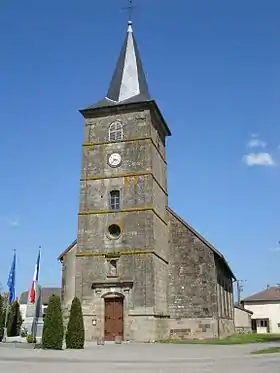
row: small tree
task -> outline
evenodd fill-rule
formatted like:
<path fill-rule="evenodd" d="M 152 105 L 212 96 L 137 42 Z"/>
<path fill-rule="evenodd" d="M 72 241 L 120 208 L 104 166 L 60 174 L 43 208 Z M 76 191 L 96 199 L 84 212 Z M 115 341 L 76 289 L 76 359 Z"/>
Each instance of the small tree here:
<path fill-rule="evenodd" d="M 64 331 L 60 299 L 57 295 L 53 295 L 49 298 L 48 307 L 45 315 L 44 322 L 42 340 L 42 345 L 44 349 L 62 350 Z"/>
<path fill-rule="evenodd" d="M 80 300 L 76 297 L 75 297 L 72 302 L 71 308 L 70 311 L 70 315 L 67 327 L 66 338 L 66 347 L 70 349 L 83 349 L 84 347 L 85 335 L 83 317 L 81 305 Z"/>
<path fill-rule="evenodd" d="M 19 336 L 20 334 L 22 322 L 23 322 L 20 310 L 20 306 L 18 301 L 17 300 L 12 303 L 12 304 L 9 311 L 7 323 L 7 336 L 10 337 Z"/>
<path fill-rule="evenodd" d="M 4 333 L 5 314 L 4 309 L 4 304 L 2 295 L 0 293 L 0 342 L 2 341 Z"/>

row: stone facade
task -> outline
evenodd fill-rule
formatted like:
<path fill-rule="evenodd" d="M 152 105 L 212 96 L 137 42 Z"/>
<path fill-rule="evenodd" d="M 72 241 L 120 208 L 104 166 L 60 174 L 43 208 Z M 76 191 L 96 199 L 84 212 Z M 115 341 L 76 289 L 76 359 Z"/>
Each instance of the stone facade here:
<path fill-rule="evenodd" d="M 91 115 L 85 120 L 85 142 L 83 148 L 80 201 L 75 273 L 75 294 L 82 299 L 85 315 L 85 321 L 88 339 L 98 338 L 103 327 L 104 311 L 104 298 L 112 293 L 118 294 L 124 298 L 124 339 L 153 340 L 157 337 L 156 330 L 160 330 L 158 337 L 166 336 L 167 331 L 157 327 L 164 317 L 168 318 L 167 286 L 168 282 L 168 225 L 166 207 L 167 203 L 165 147 L 165 134 L 153 115 L 152 106 L 145 109 L 138 105 L 138 110 L 125 108 L 117 113 L 109 112 L 96 118 Z M 116 121 L 122 126 L 122 137 L 117 141 L 110 141 L 110 125 Z M 110 207 L 110 192 L 116 190 L 120 192 L 120 205 L 117 210 Z M 109 156 L 114 153 L 121 154 L 121 163 L 117 168 L 109 165 Z M 117 272 L 115 276 L 108 276 L 108 266 L 112 259 L 116 262 Z M 121 234 L 113 238 L 108 229 L 113 224 L 119 227 Z M 92 318 L 96 318 L 98 327 L 90 328 Z M 144 324 L 149 335 L 143 329 Z"/>
<path fill-rule="evenodd" d="M 127 340 L 150 341 L 166 338 L 211 338 L 232 334 L 234 330 L 234 317 L 232 281 L 233 275 L 225 260 L 219 252 L 167 206 L 166 164 L 165 157 L 165 138 L 160 125 L 153 120 L 152 108 L 140 110 L 138 105 L 138 111 L 126 109 L 116 114 L 111 110 L 103 116 L 86 118 L 81 181 L 80 205 L 77 241 L 61 256 L 63 272 L 62 297 L 66 320 L 72 299 L 76 294 L 82 301 L 87 340 L 95 340 L 104 337 L 104 300 L 108 297 L 121 297 L 123 301 L 123 338 Z M 117 120 L 123 125 L 123 138 L 119 141 L 109 142 L 109 133 L 110 125 Z M 109 195 L 112 190 L 120 190 L 120 205 L 118 210 L 111 210 Z M 117 167 L 110 167 L 107 157 L 116 152 L 122 156 L 121 164 Z M 121 229 L 120 237 L 114 238 L 108 233 L 108 227 L 116 223 Z M 114 275 L 110 275 L 110 265 L 112 259 L 116 265 Z"/>
<path fill-rule="evenodd" d="M 190 226 L 178 216 L 170 209 L 168 209 L 169 221 L 169 273 L 168 304 L 170 319 L 170 337 L 175 338 L 214 338 L 234 333 L 233 293 L 232 280 L 233 275 L 219 252 Z"/>
<path fill-rule="evenodd" d="M 121 336 L 124 340 L 152 341 L 165 338 L 205 338 L 216 337 L 232 333 L 234 328 L 233 317 L 232 280 L 234 276 L 222 255 L 190 226 L 168 208 L 166 146 L 166 137 L 171 134 L 166 123 L 155 102 L 150 97 L 131 23 L 129 22 L 127 34 L 106 98 L 80 112 L 85 117 L 85 125 L 80 186 L 80 197 L 77 240 L 58 257 L 62 263 L 62 302 L 66 321 L 73 296 L 81 298 L 87 340 L 110 339 Z"/>

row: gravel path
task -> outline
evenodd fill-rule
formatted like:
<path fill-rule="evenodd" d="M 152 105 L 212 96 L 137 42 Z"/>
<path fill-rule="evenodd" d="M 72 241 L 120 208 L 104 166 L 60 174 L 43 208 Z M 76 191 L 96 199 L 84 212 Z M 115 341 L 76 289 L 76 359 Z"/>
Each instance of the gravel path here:
<path fill-rule="evenodd" d="M 218 373 L 259 373 L 263 372 L 280 373 L 280 354 L 256 355 L 249 355 L 252 351 L 270 346 L 280 344 L 272 344 L 227 346 L 193 345 L 143 344 L 128 344 L 118 345 L 110 344 L 103 346 L 99 346 L 89 343 L 83 351 L 56 351 L 30 350 L 0 346 L 0 372 L 19 373 L 39 373 L 60 373 L 67 370 L 67 373 L 77 373 L 80 367 L 84 373 L 91 372 L 107 373 L 112 372 L 149 373 L 169 373 L 173 371 L 179 373 L 213 372 Z"/>

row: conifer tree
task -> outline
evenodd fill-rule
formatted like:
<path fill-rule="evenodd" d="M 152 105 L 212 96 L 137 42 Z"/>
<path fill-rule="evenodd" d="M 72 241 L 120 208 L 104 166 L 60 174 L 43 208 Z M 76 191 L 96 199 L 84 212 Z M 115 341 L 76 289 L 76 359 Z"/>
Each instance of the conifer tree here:
<path fill-rule="evenodd" d="M 63 339 L 64 333 L 63 322 L 60 299 L 57 295 L 53 295 L 49 297 L 48 307 L 45 315 L 44 322 L 42 340 L 42 347 L 45 349 L 61 350 L 63 345 Z"/>
<path fill-rule="evenodd" d="M 10 337 L 19 336 L 20 334 L 22 322 L 23 322 L 20 310 L 20 306 L 18 301 L 16 300 L 11 304 L 10 309 L 8 314 L 7 327 L 7 336 Z"/>
<path fill-rule="evenodd" d="M 84 347 L 85 335 L 83 317 L 81 305 L 79 298 L 75 297 L 72 302 L 71 308 L 70 311 L 70 315 L 67 327 L 66 338 L 66 348 L 73 349 L 83 349 Z"/>
<path fill-rule="evenodd" d="M 4 333 L 5 314 L 4 309 L 4 304 L 3 297 L 0 293 L 0 342 L 2 341 Z"/>

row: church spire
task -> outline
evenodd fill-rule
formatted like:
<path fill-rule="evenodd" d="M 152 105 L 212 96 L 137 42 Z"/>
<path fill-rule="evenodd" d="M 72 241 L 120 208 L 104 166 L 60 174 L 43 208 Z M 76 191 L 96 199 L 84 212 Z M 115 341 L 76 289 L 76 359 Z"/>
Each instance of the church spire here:
<path fill-rule="evenodd" d="M 131 19 L 128 23 L 128 27 L 126 37 L 118 59 L 117 63 L 109 88 L 106 99 L 115 103 L 116 104 L 126 101 L 133 102 L 150 100 L 150 97 L 148 87 L 139 52 L 132 28 L 132 23 Z"/>
<path fill-rule="evenodd" d="M 146 79 L 137 45 L 133 31 L 131 18 L 130 18 L 125 39 L 111 80 L 107 94 L 104 98 L 80 111 L 84 115 L 87 111 L 116 105 L 147 102 L 153 100 L 150 96 Z M 131 2 L 129 8 L 131 10 Z"/>
<path fill-rule="evenodd" d="M 146 105 L 156 116 L 160 120 L 163 132 L 166 136 L 170 136 L 171 133 L 156 103 L 150 96 L 147 83 L 135 37 L 133 31 L 131 18 L 129 18 L 126 36 L 110 83 L 107 95 L 96 103 L 80 110 L 80 113 L 86 118 L 91 116 L 93 110 L 105 110 L 106 113 L 107 108 L 121 105 L 138 104 Z M 129 8 L 131 12 L 131 0 Z"/>

